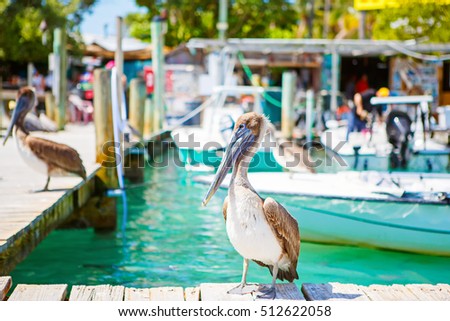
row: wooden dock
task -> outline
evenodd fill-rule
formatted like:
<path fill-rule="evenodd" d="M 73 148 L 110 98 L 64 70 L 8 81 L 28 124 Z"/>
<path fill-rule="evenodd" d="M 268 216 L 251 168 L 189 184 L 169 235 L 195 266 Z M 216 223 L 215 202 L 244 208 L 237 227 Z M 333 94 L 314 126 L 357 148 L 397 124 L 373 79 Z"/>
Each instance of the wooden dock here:
<path fill-rule="evenodd" d="M 51 179 L 49 187 L 50 191 L 44 192 L 32 192 L 44 188 L 46 177 L 38 174 L 22 160 L 17 150 L 15 140 L 10 137 L 5 146 L 0 146 L 0 275 L 6 275 L 34 249 L 51 231 L 68 218 L 73 211 L 83 206 L 95 192 L 95 175 L 100 166 L 95 163 L 95 133 L 93 124 L 87 125 L 67 125 L 66 131 L 55 133 L 33 133 L 33 135 L 50 139 L 57 142 L 62 142 L 75 148 L 79 153 L 86 168 L 88 178 L 86 182 L 77 177 L 59 177 Z"/>
<path fill-rule="evenodd" d="M 12 277 L 0 277 L 0 300 L 15 301 L 152 301 L 252 301 L 257 300 L 255 294 L 239 295 L 231 295 L 226 292 L 237 284 L 227 283 L 223 284 L 205 283 L 197 287 L 165 287 L 136 289 L 122 286 L 100 285 L 95 286 L 75 285 L 71 287 L 70 292 L 67 284 L 37 285 L 18 284 L 11 292 L 12 284 Z M 365 301 L 450 301 L 450 285 L 445 284 L 429 285 L 431 284 L 385 285 L 360 286 L 352 284 L 330 283 L 320 284 L 304 283 L 300 291 L 295 284 L 291 283 L 277 284 L 277 300 L 295 300 L 322 301 L 326 300 Z"/>

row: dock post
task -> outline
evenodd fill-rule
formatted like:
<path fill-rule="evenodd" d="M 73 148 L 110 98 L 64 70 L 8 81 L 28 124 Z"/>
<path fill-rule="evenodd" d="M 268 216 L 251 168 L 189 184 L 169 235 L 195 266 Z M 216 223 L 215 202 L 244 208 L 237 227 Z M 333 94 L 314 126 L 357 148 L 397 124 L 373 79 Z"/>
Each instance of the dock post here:
<path fill-rule="evenodd" d="M 293 137 L 294 121 L 294 99 L 295 93 L 296 75 L 292 71 L 287 71 L 282 73 L 282 125 L 281 123 L 282 134 L 285 139 L 290 139 Z"/>
<path fill-rule="evenodd" d="M 106 188 L 110 189 L 114 189 L 118 188 L 118 176 L 116 168 L 121 162 L 120 156 L 114 152 L 114 143 L 113 120 L 112 111 L 111 88 L 111 72 L 108 70 L 96 69 L 94 72 L 94 116 L 96 139 L 96 162 L 102 165 L 98 173 L 98 177 L 104 182 Z"/>
<path fill-rule="evenodd" d="M 65 30 L 57 27 L 54 31 L 54 41 L 53 45 L 54 59 L 54 84 L 53 93 L 55 97 L 55 112 L 56 110 L 55 116 L 58 129 L 62 130 L 64 128 L 66 120 L 66 103 L 67 99 L 66 94 L 67 87 L 66 68 L 67 64 L 66 63 L 67 54 L 66 49 L 66 35 Z"/>
<path fill-rule="evenodd" d="M 154 126 L 153 131 L 159 131 L 162 127 L 162 120 L 164 116 L 164 98 L 165 82 L 164 59 L 163 46 L 164 48 L 164 35 L 163 26 L 165 23 L 165 19 L 159 16 L 155 16 L 151 23 L 151 33 L 153 53 L 152 56 L 152 62 L 155 80 L 153 101 L 154 107 L 154 111 L 153 115 L 154 119 L 153 126 Z"/>
<path fill-rule="evenodd" d="M 153 104 L 152 99 L 148 96 L 145 100 L 144 113 L 144 120 L 143 137 L 146 138 L 150 137 L 153 132 L 153 117 L 152 119 L 153 110 L 152 112 Z"/>
<path fill-rule="evenodd" d="M 144 131 L 145 104 L 146 96 L 146 90 L 144 81 L 140 79 L 136 78 L 130 81 L 130 100 L 129 107 L 130 105 L 129 116 L 129 123 L 142 134 Z"/>
<path fill-rule="evenodd" d="M 129 123 L 142 134 L 144 131 L 145 103 L 146 97 L 146 89 L 144 81 L 138 78 L 130 80 L 130 98 Z M 143 182 L 144 178 L 145 158 L 145 146 L 140 141 L 138 144 L 131 148 L 129 152 L 125 157 L 124 176 L 134 183 L 138 183 Z"/>
<path fill-rule="evenodd" d="M 121 164 L 122 160 L 120 154 L 115 154 L 112 107 L 111 84 L 111 70 L 97 69 L 94 72 L 94 116 L 96 143 L 96 160 L 101 166 L 97 174 L 98 181 L 99 179 L 102 191 L 109 189 L 117 189 L 119 186 L 117 168 Z M 117 219 L 116 205 L 116 198 L 100 197 L 95 202 L 95 219 L 92 224 L 97 229 L 115 229 Z"/>
<path fill-rule="evenodd" d="M 50 119 L 54 121 L 56 120 L 55 105 L 55 98 L 51 92 L 46 92 L 45 95 L 45 110 L 46 116 Z"/>

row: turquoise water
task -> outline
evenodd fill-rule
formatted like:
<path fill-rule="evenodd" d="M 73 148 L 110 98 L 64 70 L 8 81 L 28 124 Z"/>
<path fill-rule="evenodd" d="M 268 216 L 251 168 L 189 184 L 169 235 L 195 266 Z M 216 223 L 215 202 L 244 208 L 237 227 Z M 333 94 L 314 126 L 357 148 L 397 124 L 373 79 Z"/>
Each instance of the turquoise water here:
<path fill-rule="evenodd" d="M 182 168 L 173 165 L 163 168 L 147 168 L 145 172 L 145 184 L 129 186 L 127 193 L 127 212 L 123 215 L 123 203 L 119 200 L 119 223 L 116 232 L 96 233 L 92 229 L 78 230 L 57 230 L 51 233 L 36 249 L 33 253 L 12 272 L 14 283 L 61 283 L 94 285 L 107 283 L 138 287 L 169 286 L 193 286 L 205 282 L 239 282 L 242 270 L 242 260 L 228 241 L 221 210 L 226 191 L 220 189 L 205 209 L 200 205 L 208 186 L 194 183 L 192 179 L 195 173 L 188 173 Z M 353 247 L 317 244 L 303 242 L 298 269 L 300 277 L 296 284 L 307 282 L 335 282 L 363 284 L 426 283 L 450 283 L 450 258 Z M 268 270 L 251 263 L 248 278 L 252 282 L 270 282 L 271 278 Z"/>

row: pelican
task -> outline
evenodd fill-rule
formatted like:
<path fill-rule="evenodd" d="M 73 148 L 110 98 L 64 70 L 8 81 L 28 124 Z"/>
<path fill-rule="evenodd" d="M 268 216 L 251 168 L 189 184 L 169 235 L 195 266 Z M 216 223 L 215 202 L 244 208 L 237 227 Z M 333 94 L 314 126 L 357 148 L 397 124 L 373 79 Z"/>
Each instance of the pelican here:
<path fill-rule="evenodd" d="M 203 207 L 207 204 L 219 187 L 229 170 L 233 167 L 227 196 L 223 205 L 223 215 L 226 222 L 226 229 L 230 241 L 236 250 L 243 258 L 243 272 L 241 282 L 237 287 L 227 292 L 233 294 L 243 294 L 255 291 L 255 287 L 247 284 L 246 279 L 249 262 L 251 259 L 258 264 L 269 269 L 273 277 L 271 286 L 259 288 L 259 298 L 274 299 L 276 295 L 275 285 L 276 279 L 292 281 L 299 278 L 296 270 L 300 248 L 300 239 L 298 223 L 283 206 L 270 197 L 265 199 L 261 198 L 251 185 L 247 177 L 249 163 L 259 147 L 268 127 L 269 121 L 262 115 L 252 112 L 240 116 L 235 125 L 230 142 L 214 179 L 203 201 Z"/>
<path fill-rule="evenodd" d="M 66 176 L 72 174 L 78 175 L 86 181 L 86 172 L 78 152 L 69 146 L 41 138 L 30 136 L 25 124 L 25 118 L 28 112 L 32 110 L 37 104 L 37 97 L 32 87 L 24 87 L 19 90 L 17 101 L 6 135 L 3 141 L 4 146 L 12 131 L 20 154 L 26 163 L 35 170 L 47 176 L 47 181 L 45 186 L 42 191 L 47 191 L 50 180 L 50 177 L 61 176 Z"/>

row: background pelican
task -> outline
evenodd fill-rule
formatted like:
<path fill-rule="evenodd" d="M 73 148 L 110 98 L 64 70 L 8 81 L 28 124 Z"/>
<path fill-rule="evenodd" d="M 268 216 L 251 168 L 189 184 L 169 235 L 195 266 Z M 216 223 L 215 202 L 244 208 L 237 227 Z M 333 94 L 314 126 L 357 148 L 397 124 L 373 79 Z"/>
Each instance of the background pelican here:
<path fill-rule="evenodd" d="M 299 278 L 296 270 L 300 247 L 300 239 L 298 223 L 288 212 L 285 208 L 270 197 L 266 199 L 261 198 L 251 185 L 247 178 L 248 167 L 266 132 L 268 125 L 267 119 L 262 115 L 255 113 L 248 113 L 241 116 L 236 123 L 231 139 L 222 162 L 210 187 L 203 201 L 205 206 L 217 190 L 230 168 L 233 167 L 232 174 L 227 197 L 224 202 L 223 209 L 223 214 L 226 221 L 226 227 L 229 240 L 237 251 L 244 259 L 242 281 L 237 287 L 228 292 L 234 294 L 242 294 L 254 291 L 255 287 L 247 286 L 246 279 L 249 259 L 260 265 L 268 267 L 273 277 L 272 286 L 259 290 L 263 293 L 257 297 L 275 299 L 275 287 L 276 279 L 292 281 Z"/>
<path fill-rule="evenodd" d="M 74 174 L 86 179 L 86 172 L 81 159 L 77 151 L 67 145 L 36 137 L 30 136 L 29 132 L 25 126 L 25 118 L 28 112 L 32 110 L 37 104 L 37 99 L 34 91 L 30 86 L 19 89 L 17 103 L 12 116 L 3 144 L 4 145 L 12 131 L 16 141 L 19 152 L 22 157 L 28 165 L 37 171 L 47 176 L 47 181 L 43 191 L 48 190 L 50 177 L 57 176 L 66 176 L 70 174 Z"/>

